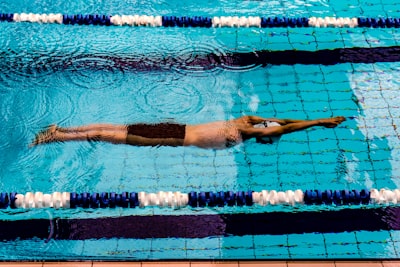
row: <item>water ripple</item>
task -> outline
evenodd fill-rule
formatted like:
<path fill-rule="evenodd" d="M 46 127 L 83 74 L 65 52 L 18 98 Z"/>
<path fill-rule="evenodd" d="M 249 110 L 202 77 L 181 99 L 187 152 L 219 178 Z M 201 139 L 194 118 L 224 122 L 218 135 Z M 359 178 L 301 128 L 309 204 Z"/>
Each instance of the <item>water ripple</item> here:
<path fill-rule="evenodd" d="M 62 38 L 62 34 L 57 27 L 46 27 L 47 32 L 42 25 L 29 24 L 24 27 L 20 25 L 10 25 L 14 28 L 5 32 L 6 39 L 11 40 L 0 50 L 0 66 L 2 70 L 0 78 L 5 82 L 6 86 L 13 88 L 16 84 L 21 88 L 34 88 L 43 84 L 46 77 L 54 73 L 53 67 L 57 65 L 53 57 L 57 54 L 57 48 Z M 49 32 L 50 30 L 51 34 L 45 34 Z"/>
<path fill-rule="evenodd" d="M 95 0 L 86 0 L 84 1 L 71 1 L 59 2 L 59 8 L 65 10 L 65 11 L 61 13 L 69 13 L 74 14 L 78 12 L 79 10 L 79 13 L 88 14 L 94 14 L 98 11 L 99 5 L 99 1 Z M 52 0 L 51 2 L 51 6 L 55 5 L 55 4 Z"/>
<path fill-rule="evenodd" d="M 6 129 L 3 129 L 4 132 L 19 133 L 12 136 L 14 138 L 10 138 L 10 142 L 18 144 L 25 143 L 26 138 L 30 135 L 32 124 L 36 128 L 36 124 L 40 119 L 46 113 L 45 109 L 49 101 L 46 98 L 44 94 L 33 94 L 32 91 L 28 93 L 30 97 L 26 97 L 26 91 L 13 91 L 8 94 L 8 102 L 4 97 L 2 103 L 1 101 L 0 113 L 4 121 L 3 126 Z M 32 105 L 32 102 L 40 103 L 39 107 Z"/>
<path fill-rule="evenodd" d="M 257 60 L 258 56 L 257 52 L 253 50 L 249 51 L 237 51 L 227 52 L 226 54 L 226 58 L 225 62 L 222 63 L 222 68 L 227 70 L 234 71 L 247 71 L 255 69 L 262 66 L 262 64 Z"/>
<path fill-rule="evenodd" d="M 153 86 L 146 89 L 141 90 L 136 100 L 138 105 L 142 110 L 142 114 L 158 114 L 166 118 L 177 118 L 179 114 L 187 115 L 188 114 L 196 114 L 204 105 L 204 100 L 200 89 L 193 84 L 186 84 L 182 85 L 178 79 L 177 81 L 173 81 L 169 84 L 161 83 L 158 82 L 153 84 Z"/>
<path fill-rule="evenodd" d="M 69 80 L 74 84 L 82 88 L 85 88 L 93 90 L 106 89 L 104 88 L 111 89 L 118 88 L 121 84 L 124 79 L 124 73 L 123 69 L 117 66 L 114 61 L 108 59 L 103 57 L 86 57 L 84 58 L 79 58 L 71 60 L 70 64 L 68 68 L 64 73 Z"/>
<path fill-rule="evenodd" d="M 97 168 L 86 169 L 88 168 L 75 168 L 75 166 L 84 166 L 89 165 L 94 166 L 96 161 L 92 159 L 98 155 L 95 148 L 98 146 L 93 143 L 83 142 L 73 142 L 66 144 L 55 144 L 47 146 L 51 153 L 54 153 L 52 158 L 54 159 L 49 167 L 50 176 L 53 191 L 62 190 L 74 190 L 81 189 L 80 191 L 88 190 L 89 188 L 93 188 L 93 178 L 95 178 L 98 171 L 102 171 Z M 74 168 L 74 172 L 70 170 Z"/>
<path fill-rule="evenodd" d="M 88 53 L 77 50 L 66 53 L 62 53 L 62 51 L 56 51 L 52 54 L 38 53 L 20 53 L 12 51 L 4 52 L 0 52 L 0 56 L 4 59 L 0 66 L 3 71 L 1 76 L 7 76 L 3 79 L 11 85 L 15 83 L 25 84 L 29 87 L 31 82 L 33 86 L 43 83 L 43 78 L 58 71 L 64 73 L 72 83 L 82 87 L 87 88 L 89 84 L 93 84 L 92 89 L 101 89 L 107 87 L 119 86 L 124 77 L 124 72 L 141 71 L 168 71 L 172 70 L 182 74 L 194 73 L 207 75 L 211 72 L 219 72 L 223 70 L 244 71 L 253 69 L 262 66 L 262 57 L 267 53 L 259 53 L 256 51 L 227 51 L 218 46 L 211 46 L 200 43 L 193 46 L 182 46 L 176 51 L 172 51 L 167 53 L 163 51 L 154 51 L 143 54 L 116 54 L 96 53 Z"/>
<path fill-rule="evenodd" d="M 56 120 L 66 120 L 74 114 L 76 105 L 69 94 L 64 88 L 61 87 L 56 90 L 47 90 L 50 88 L 37 88 L 29 90 L 24 90 L 14 89 L 8 93 L 8 98 L 4 97 L 1 102 L 0 113 L 2 117 L 4 130 L 3 131 L 12 133 L 13 138 L 8 138 L 6 143 L 3 142 L 0 146 L 2 148 L 11 145 L 20 147 L 21 146 L 25 147 L 33 139 L 35 134 L 48 124 L 52 123 Z"/>
<path fill-rule="evenodd" d="M 0 119 L 2 126 L 2 134 L 0 138 L 1 142 L 0 143 L 0 151 L 2 151 L 10 146 L 11 138 L 8 137 L 5 133 L 11 132 L 14 126 L 12 124 L 12 114 L 9 107 L 9 103 L 10 97 L 5 94 L 3 94 L 1 99 L 3 100 L 0 103 L 0 113 L 1 119 Z"/>
<path fill-rule="evenodd" d="M 189 47 L 178 47 L 177 51 L 174 55 L 170 55 L 170 60 L 171 64 L 170 68 L 178 72 L 183 73 L 203 72 L 206 76 L 210 71 L 219 71 L 222 64 L 221 60 L 226 56 L 225 53 L 221 47 L 211 44 L 202 43 L 194 43 Z"/>

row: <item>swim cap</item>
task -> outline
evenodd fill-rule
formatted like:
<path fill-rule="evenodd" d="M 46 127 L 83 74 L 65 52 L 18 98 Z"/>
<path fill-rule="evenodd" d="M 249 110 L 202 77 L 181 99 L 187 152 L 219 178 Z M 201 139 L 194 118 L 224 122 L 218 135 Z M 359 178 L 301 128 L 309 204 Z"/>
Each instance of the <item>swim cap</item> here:
<path fill-rule="evenodd" d="M 267 136 L 263 137 L 257 137 L 256 140 L 257 143 L 268 144 L 272 144 L 273 142 L 277 142 L 280 140 L 280 136 Z M 281 126 L 279 123 L 271 121 L 267 121 L 267 120 L 257 124 L 253 125 L 254 128 L 264 128 L 277 126 Z"/>

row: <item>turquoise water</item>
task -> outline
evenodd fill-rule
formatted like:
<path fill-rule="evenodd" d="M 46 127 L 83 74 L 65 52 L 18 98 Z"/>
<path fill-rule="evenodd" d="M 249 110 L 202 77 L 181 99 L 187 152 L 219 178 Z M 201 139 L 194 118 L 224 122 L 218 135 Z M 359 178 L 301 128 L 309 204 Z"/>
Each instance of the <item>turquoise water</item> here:
<path fill-rule="evenodd" d="M 281 65 L 232 67 L 226 66 L 192 67 L 189 63 L 198 56 L 212 53 L 220 57 L 231 52 L 294 50 L 314 51 L 324 49 L 362 47 L 386 47 L 398 45 L 400 38 L 399 29 L 228 29 L 103 27 L 0 23 L 0 51 L 3 61 L 0 76 L 0 121 L 3 133 L 0 137 L 0 165 L 1 189 L 6 192 L 103 191 L 182 191 L 259 190 L 397 188 L 400 171 L 398 167 L 399 143 L 397 125 L 399 120 L 398 87 L 399 63 L 316 65 Z M 118 260 L 191 259 L 268 259 L 399 258 L 399 231 L 348 231 L 344 232 L 266 235 L 211 236 L 204 238 L 125 238 L 66 240 L 37 238 L 3 241 L 0 258 L 8 260 L 23 259 L 109 259 Z M 172 121 L 183 123 L 197 123 L 228 119 L 251 114 L 267 117 L 307 119 L 342 115 L 349 119 L 335 129 L 316 128 L 283 136 L 278 144 L 260 145 L 252 141 L 226 150 L 206 150 L 192 147 L 178 148 L 161 147 L 157 148 L 135 147 L 97 143 L 74 143 L 52 144 L 31 149 L 27 147 L 36 132 L 52 123 L 66 126 L 100 122 L 122 123 Z M 0 12 L 120 14 L 192 15 L 333 16 L 396 16 L 398 11 L 390 1 L 348 1 L 344 4 L 325 1 L 212 1 L 200 3 L 190 0 L 183 5 L 178 1 L 150 2 L 131 1 L 83 2 L 67 2 L 55 5 L 49 1 L 32 2 L 26 1 L 0 1 Z M 5 211 L 0 214 L 2 220 L 21 220 L 67 218 L 98 218 L 137 215 L 204 215 L 230 213 L 299 212 L 319 209 L 312 207 L 256 207 L 252 208 L 228 208 L 171 210 L 154 208 L 127 210 L 57 210 Z M 145 66 L 152 64 L 163 67 L 149 70 L 116 67 L 110 57 L 142 59 Z M 161 65 L 162 59 L 175 59 L 166 65 Z"/>

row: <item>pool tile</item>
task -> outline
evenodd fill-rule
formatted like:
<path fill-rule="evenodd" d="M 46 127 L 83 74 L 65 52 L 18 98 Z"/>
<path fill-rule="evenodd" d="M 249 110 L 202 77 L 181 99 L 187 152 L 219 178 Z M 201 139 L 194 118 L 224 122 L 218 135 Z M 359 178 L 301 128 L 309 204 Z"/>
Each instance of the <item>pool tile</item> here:
<path fill-rule="evenodd" d="M 170 261 L 172 262 L 143 262 L 141 263 L 141 267 L 158 267 L 162 266 L 179 267 L 189 267 L 191 266 L 190 262 L 176 262 Z"/>
<path fill-rule="evenodd" d="M 116 239 L 106 239 L 102 240 L 102 246 L 98 246 L 98 241 L 96 240 L 86 240 L 84 241 L 84 245 L 82 253 L 82 255 L 93 255 L 101 258 L 102 257 L 107 257 L 112 254 L 117 250 L 118 246 L 118 240 Z"/>
<path fill-rule="evenodd" d="M 164 239 L 154 239 L 152 240 L 151 249 L 151 258 L 158 259 L 164 258 L 165 259 L 185 259 L 186 257 L 186 243 L 185 239 L 173 238 L 166 238 Z M 169 243 L 168 244 L 166 248 L 165 243 Z"/>
<path fill-rule="evenodd" d="M 248 236 L 234 237 L 236 236 L 222 238 L 221 249 L 223 257 L 228 260 L 231 259 L 253 259 L 255 254 L 254 249 L 253 238 L 254 237 L 246 235 Z"/>
<path fill-rule="evenodd" d="M 239 261 L 239 267 L 262 267 L 266 266 L 269 267 L 287 267 L 287 266 L 286 262 L 279 262 L 269 261 L 265 262 L 259 261 L 245 261 L 243 262 Z"/>
<path fill-rule="evenodd" d="M 383 267 L 399 267 L 400 265 L 400 261 L 385 261 L 381 264 L 383 264 Z"/>
<path fill-rule="evenodd" d="M 220 246 L 221 242 L 221 238 L 217 237 L 212 237 L 208 238 L 198 238 L 188 239 L 186 244 L 187 256 L 188 258 L 197 259 L 217 259 L 221 257 L 221 250 Z"/>
<path fill-rule="evenodd" d="M 354 233 L 348 233 L 330 233 L 324 234 L 325 241 L 327 249 L 328 255 L 331 258 L 359 258 L 360 256 L 356 238 Z"/>
<path fill-rule="evenodd" d="M 92 262 L 45 262 L 43 265 L 43 267 L 55 267 L 59 266 L 62 267 L 92 267 Z"/>
<path fill-rule="evenodd" d="M 392 242 L 388 241 L 387 241 L 380 243 L 381 242 L 360 243 L 359 246 L 361 258 L 395 258 L 397 257 L 396 250 Z"/>
<path fill-rule="evenodd" d="M 335 262 L 335 267 L 381 267 L 383 266 L 381 262 L 376 261 L 366 262 L 357 262 L 351 261 L 347 262 L 343 261 L 344 262 Z"/>
<path fill-rule="evenodd" d="M 287 265 L 289 267 L 325 267 L 335 267 L 335 263 L 333 261 L 331 262 L 319 262 L 309 261 L 305 261 L 303 262 L 288 262 Z"/>
<path fill-rule="evenodd" d="M 43 263 L 41 262 L 2 262 L 4 263 L 0 263 L 0 267 L 12 267 L 16 266 L 21 267 L 36 267 L 43 266 Z"/>
<path fill-rule="evenodd" d="M 318 259 L 322 259 L 327 257 L 327 253 L 325 245 L 324 236 L 321 234 L 316 234 L 312 233 L 310 234 L 293 234 L 288 236 L 288 243 L 290 255 L 295 259 L 299 259 L 303 258 L 308 259 L 312 259 L 316 258 Z"/>
<path fill-rule="evenodd" d="M 211 267 L 215 266 L 228 267 L 239 267 L 239 263 L 237 262 L 191 262 L 190 267 Z"/>
<path fill-rule="evenodd" d="M 366 244 L 373 242 L 385 244 L 391 239 L 389 231 L 385 231 L 381 230 L 383 231 L 360 231 L 356 233 L 356 235 L 358 242 Z"/>
<path fill-rule="evenodd" d="M 139 262 L 93 262 L 93 263 L 92 267 L 141 267 L 141 263 Z"/>
<path fill-rule="evenodd" d="M 256 259 L 274 259 L 289 258 L 289 253 L 287 237 L 286 235 L 277 236 L 273 235 L 258 235 L 254 237 L 255 255 Z"/>
<path fill-rule="evenodd" d="M 125 257 L 129 257 L 131 259 L 149 259 L 151 254 L 151 250 L 152 240 L 150 239 L 118 239 L 117 247 L 114 251 L 120 255 L 125 255 Z"/>

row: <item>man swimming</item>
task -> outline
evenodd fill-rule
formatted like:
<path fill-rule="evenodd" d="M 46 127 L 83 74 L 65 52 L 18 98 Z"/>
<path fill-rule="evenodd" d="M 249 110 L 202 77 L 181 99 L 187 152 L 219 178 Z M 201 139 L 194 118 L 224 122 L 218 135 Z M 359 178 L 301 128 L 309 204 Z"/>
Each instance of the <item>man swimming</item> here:
<path fill-rule="evenodd" d="M 322 126 L 328 128 L 333 128 L 346 120 L 342 116 L 312 120 L 300 120 L 269 118 L 263 118 L 256 116 L 244 116 L 237 119 L 226 121 L 219 121 L 195 125 L 190 125 L 171 123 L 118 125 L 108 124 L 93 124 L 76 127 L 59 127 L 55 125 L 51 125 L 45 130 L 37 134 L 31 146 L 45 143 L 71 141 L 99 141 L 108 142 L 116 144 L 127 144 L 137 146 L 196 146 L 202 148 L 208 148 L 221 149 L 233 146 L 251 138 L 255 138 L 259 139 L 275 137 L 316 126 Z"/>

